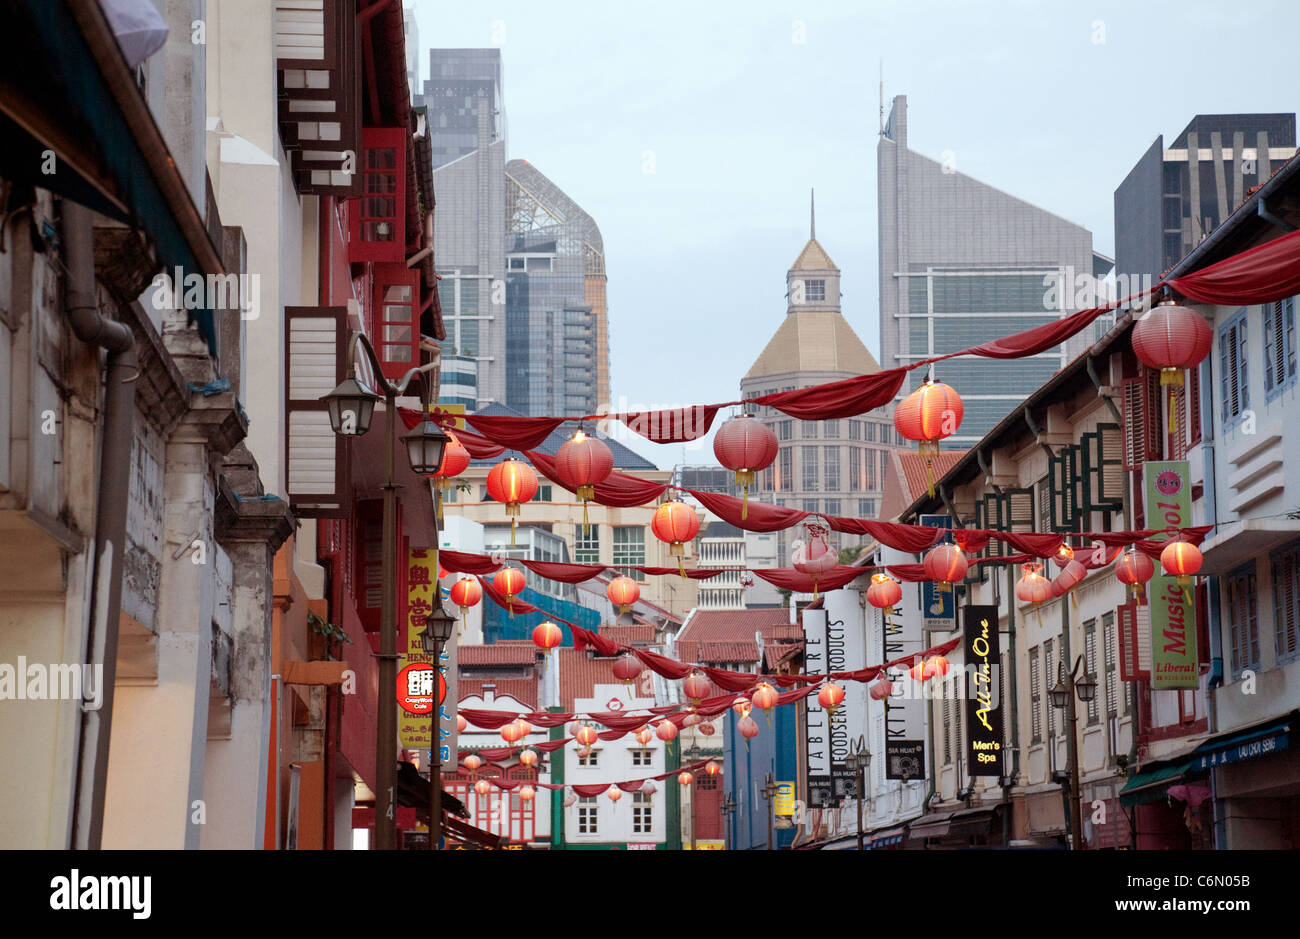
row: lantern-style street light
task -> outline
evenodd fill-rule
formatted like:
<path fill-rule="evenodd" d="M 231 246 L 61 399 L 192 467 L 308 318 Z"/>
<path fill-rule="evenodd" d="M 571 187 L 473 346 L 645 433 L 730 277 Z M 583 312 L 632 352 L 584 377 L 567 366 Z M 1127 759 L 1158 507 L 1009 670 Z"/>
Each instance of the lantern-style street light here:
<path fill-rule="evenodd" d="M 846 767 L 857 774 L 857 847 L 860 852 L 864 849 L 863 808 L 865 789 L 865 774 L 870 765 L 872 754 L 866 746 L 864 737 L 860 735 L 857 739 L 850 743 L 850 751 L 845 760 Z"/>
<path fill-rule="evenodd" d="M 435 607 L 433 612 L 426 617 L 424 630 L 421 634 L 421 646 L 434 666 L 436 676 L 440 671 L 440 663 L 444 646 L 451 636 L 457 620 L 446 612 L 439 598 L 435 597 Z M 441 706 L 439 702 L 439 713 L 434 718 L 431 744 L 430 781 L 430 808 L 429 849 L 435 851 L 441 839 L 441 758 L 439 740 Z"/>
<path fill-rule="evenodd" d="M 731 817 L 737 809 L 737 804 L 731 792 L 727 791 L 724 796 L 721 806 L 721 811 L 724 817 L 724 849 L 728 850 L 731 848 L 730 835 L 730 827 Z"/>
<path fill-rule="evenodd" d="M 767 850 L 772 850 L 773 842 L 773 831 L 774 799 L 779 790 L 779 786 L 774 780 L 773 773 L 768 771 L 765 778 L 765 784 L 761 791 L 764 799 L 768 804 L 767 820 L 768 824 L 767 843 Z"/>
<path fill-rule="evenodd" d="M 377 850 L 396 849 L 395 797 L 397 752 L 397 715 L 390 698 L 396 683 L 397 652 L 396 647 L 397 616 L 396 601 L 396 505 L 395 450 L 396 398 L 405 394 L 412 381 L 420 378 L 424 413 L 432 396 L 432 381 L 426 373 L 436 367 L 436 361 L 409 370 L 397 383 L 383 377 L 381 364 L 369 340 L 362 332 L 353 332 L 347 350 L 348 374 L 343 382 L 320 400 L 326 401 L 332 431 L 339 436 L 362 436 L 369 430 L 378 396 L 363 388 L 356 380 L 357 349 L 361 347 L 370 363 L 374 379 L 384 397 L 387 421 L 386 470 L 383 492 L 381 614 L 377 716 L 375 829 Z M 413 470 L 425 476 L 439 471 L 448 436 L 425 419 L 416 429 L 403 438 Z M 440 819 L 431 819 L 430 834 L 432 848 L 434 842 L 433 829 Z M 440 597 L 440 585 L 434 580 L 434 598 Z M 437 739 L 432 742 L 436 760 Z"/>
<path fill-rule="evenodd" d="M 1084 667 L 1084 657 L 1079 655 L 1069 673 L 1065 672 L 1064 661 L 1058 661 L 1058 682 L 1048 692 L 1053 706 L 1065 710 L 1068 731 L 1067 746 L 1068 777 L 1071 836 L 1071 848 L 1077 850 L 1083 848 L 1080 775 L 1077 742 L 1077 714 L 1074 697 L 1086 703 L 1095 699 L 1097 688 L 1095 677 L 1090 674 L 1080 672 Z"/>

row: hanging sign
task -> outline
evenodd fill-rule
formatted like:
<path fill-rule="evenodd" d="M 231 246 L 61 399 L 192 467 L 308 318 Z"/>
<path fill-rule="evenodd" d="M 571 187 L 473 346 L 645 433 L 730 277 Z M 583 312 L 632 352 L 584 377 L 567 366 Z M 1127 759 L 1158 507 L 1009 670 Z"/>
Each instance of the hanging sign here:
<path fill-rule="evenodd" d="M 884 709 L 886 779 L 917 780 L 925 776 L 925 711 L 928 701 L 913 692 L 907 664 L 887 671 L 885 676 L 893 685 L 893 693 L 883 701 Z M 883 635 L 884 659 L 890 661 L 916 654 L 924 649 L 918 591 L 908 585 L 904 588 L 900 601 L 888 616 L 880 611 Z M 907 563 L 910 559 L 902 552 L 882 547 L 881 562 L 886 564 Z"/>
<path fill-rule="evenodd" d="M 1150 612 L 1152 661 L 1151 678 L 1153 689 L 1196 689 L 1199 684 L 1196 611 L 1191 585 L 1179 585 L 1177 576 L 1165 576 L 1157 564 L 1157 574 L 1151 578 L 1147 589 Z M 1189 463 L 1185 460 L 1148 462 L 1144 466 L 1144 505 L 1148 528 L 1174 527 L 1181 528 L 1191 524 L 1191 493 Z M 1166 540 L 1168 535 L 1156 534 L 1153 540 Z"/>
<path fill-rule="evenodd" d="M 867 726 L 867 684 L 859 682 L 848 682 L 846 686 L 844 700 L 827 719 L 833 804 L 840 805 L 844 800 L 857 797 L 858 773 L 847 765 L 850 750 L 850 742 L 858 730 Z M 822 600 L 826 610 L 826 663 L 828 672 L 848 671 L 866 660 L 864 640 L 862 592 L 842 588 L 825 593 Z"/>
<path fill-rule="evenodd" d="M 925 581 L 922 585 L 922 624 L 924 629 L 949 631 L 955 628 L 956 618 L 955 593 L 953 583 Z M 952 528 L 952 518 L 947 515 L 920 515 L 917 520 L 918 525 L 947 529 Z M 947 543 L 951 541 L 951 535 L 945 535 L 937 544 Z"/>
<path fill-rule="evenodd" d="M 403 706 L 399 718 L 399 737 L 402 747 L 408 749 L 430 749 L 433 745 L 433 705 L 423 710 L 413 710 L 402 703 L 402 674 L 415 674 L 421 670 L 429 672 L 431 676 L 421 678 L 421 688 L 428 687 L 428 696 L 439 691 L 439 701 L 437 707 L 441 708 L 446 686 L 445 674 L 439 674 L 435 683 L 431 675 L 434 670 L 428 654 L 424 652 L 421 635 L 425 627 L 425 620 L 432 610 L 435 600 L 432 592 L 437 581 L 437 553 L 435 549 L 410 549 L 407 553 L 407 598 L 404 628 L 401 633 L 405 640 L 400 650 L 401 656 L 399 663 L 402 667 L 398 682 L 398 702 Z"/>
<path fill-rule="evenodd" d="M 964 658 L 967 675 L 966 730 L 969 772 L 972 777 L 983 776 L 999 777 L 1003 775 L 1003 722 L 1000 695 L 1000 648 L 998 626 L 998 608 L 994 606 L 972 605 L 964 608 Z"/>
<path fill-rule="evenodd" d="M 408 664 L 398 672 L 396 685 L 397 701 L 404 711 L 413 715 L 430 715 L 436 706 L 440 705 L 446 694 L 445 680 L 436 671 L 430 662 Z"/>
<path fill-rule="evenodd" d="M 816 696 L 809 695 L 804 701 L 806 712 L 806 753 L 808 805 L 814 809 L 832 805 L 830 726 L 828 714 L 816 701 Z M 802 623 L 805 636 L 805 670 L 809 673 L 827 673 L 826 633 L 827 615 L 825 609 L 809 609 L 802 612 Z"/>

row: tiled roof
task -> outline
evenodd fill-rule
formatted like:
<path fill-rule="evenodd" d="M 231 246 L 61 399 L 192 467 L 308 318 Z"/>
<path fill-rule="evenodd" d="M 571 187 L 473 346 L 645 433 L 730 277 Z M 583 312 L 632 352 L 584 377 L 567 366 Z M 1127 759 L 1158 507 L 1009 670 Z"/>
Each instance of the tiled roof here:
<path fill-rule="evenodd" d="M 651 471 L 658 470 L 657 466 L 618 441 L 599 432 L 595 426 L 588 424 L 584 429 L 587 434 L 596 436 L 609 447 L 614 459 L 614 469 L 621 471 Z M 578 428 L 577 422 L 565 422 L 549 435 L 536 450 L 551 455 L 555 455 L 563 443 L 570 439 Z M 507 416 L 523 416 L 518 412 L 498 402 L 492 402 L 475 413 L 484 415 Z M 473 465 L 492 465 L 498 462 L 500 458 L 488 460 L 472 460 Z"/>
<path fill-rule="evenodd" d="M 497 698 L 508 695 L 533 710 L 537 709 L 538 699 L 537 689 L 538 683 L 536 679 L 509 678 L 505 679 L 475 679 L 462 677 L 459 681 L 458 690 L 461 701 L 474 696 L 483 697 L 483 685 L 488 684 L 495 685 L 494 693 Z M 493 708 L 492 704 L 486 707 Z"/>
<path fill-rule="evenodd" d="M 754 632 L 760 632 L 766 637 L 779 634 L 773 630 L 790 630 L 791 626 L 789 609 L 775 609 L 749 610 L 695 610 L 678 638 L 696 640 L 740 639 L 753 641 Z"/>
<path fill-rule="evenodd" d="M 678 653 L 682 662 L 695 662 L 708 665 L 720 665 L 728 663 L 756 663 L 758 659 L 758 648 L 753 640 L 678 640 Z"/>
<path fill-rule="evenodd" d="M 656 640 L 654 626 L 646 625 L 628 626 L 608 625 L 601 625 L 598 631 L 600 636 L 625 645 L 650 645 Z"/>
<path fill-rule="evenodd" d="M 791 642 L 789 643 L 776 643 L 764 645 L 764 658 L 765 666 L 770 670 L 775 670 L 781 663 L 794 654 L 803 649 L 803 642 Z"/>
<path fill-rule="evenodd" d="M 916 451 L 900 449 L 892 452 L 888 471 L 885 480 L 880 517 L 885 520 L 893 519 L 930 488 L 925 459 Z M 966 455 L 966 450 L 941 450 L 932 462 L 933 479 L 937 482 Z"/>
<path fill-rule="evenodd" d="M 480 645 L 461 645 L 458 651 L 458 661 L 460 666 L 521 666 L 535 664 L 538 650 L 532 643 L 523 644 L 499 643 Z"/>
<path fill-rule="evenodd" d="M 592 658 L 587 652 L 569 648 L 558 648 L 552 653 L 558 656 L 560 701 L 563 711 L 573 711 L 575 699 L 592 697 L 596 684 L 621 684 L 620 680 L 613 675 L 614 658 Z"/>

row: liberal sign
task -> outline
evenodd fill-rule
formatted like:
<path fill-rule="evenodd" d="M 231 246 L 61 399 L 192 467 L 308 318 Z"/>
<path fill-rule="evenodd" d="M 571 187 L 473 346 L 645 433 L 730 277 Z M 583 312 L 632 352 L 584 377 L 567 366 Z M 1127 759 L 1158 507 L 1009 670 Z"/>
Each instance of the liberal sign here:
<path fill-rule="evenodd" d="M 1151 676 L 1153 689 L 1195 689 L 1199 683 L 1196 613 L 1191 584 L 1180 585 L 1177 578 L 1158 574 L 1151 578 L 1148 588 L 1150 610 L 1152 659 Z M 1145 515 L 1147 528 L 1184 527 L 1191 523 L 1191 492 L 1188 461 L 1147 462 L 1144 466 Z M 1168 535 L 1156 534 L 1154 540 L 1165 540 Z"/>

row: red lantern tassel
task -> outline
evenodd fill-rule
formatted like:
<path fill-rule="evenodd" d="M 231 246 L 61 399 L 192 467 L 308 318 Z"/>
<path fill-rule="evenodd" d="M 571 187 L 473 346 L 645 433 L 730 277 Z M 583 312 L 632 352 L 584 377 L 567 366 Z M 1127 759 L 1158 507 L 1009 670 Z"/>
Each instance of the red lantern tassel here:
<path fill-rule="evenodd" d="M 742 520 L 748 519 L 747 518 L 748 486 L 746 484 L 742 490 Z"/>
<path fill-rule="evenodd" d="M 512 515 L 511 522 L 511 543 L 512 547 L 516 546 L 516 518 Z"/>
<path fill-rule="evenodd" d="M 1177 430 L 1177 405 L 1174 385 L 1170 385 L 1168 416 L 1168 432 L 1173 435 Z"/>
<path fill-rule="evenodd" d="M 680 575 L 684 578 L 688 577 L 687 576 L 684 566 L 684 562 L 683 557 L 679 555 L 678 559 L 679 563 L 679 569 Z"/>

